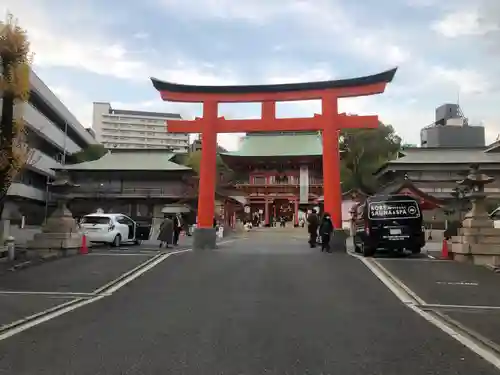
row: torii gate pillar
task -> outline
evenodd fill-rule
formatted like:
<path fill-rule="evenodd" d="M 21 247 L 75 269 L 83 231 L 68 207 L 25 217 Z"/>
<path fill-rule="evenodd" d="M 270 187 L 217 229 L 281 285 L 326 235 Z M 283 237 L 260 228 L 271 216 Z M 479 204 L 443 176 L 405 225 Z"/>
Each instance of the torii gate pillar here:
<path fill-rule="evenodd" d="M 325 210 L 331 214 L 336 229 L 342 229 L 342 199 L 340 175 L 339 130 L 351 128 L 378 128 L 378 116 L 350 116 L 338 113 L 338 98 L 372 95 L 384 92 L 386 86 L 394 77 L 396 69 L 373 75 L 351 79 L 291 84 L 240 86 L 199 86 L 185 85 L 161 81 L 152 78 L 153 85 L 161 94 L 163 100 L 182 102 L 203 102 L 203 119 L 170 121 L 167 125 L 169 132 L 194 133 L 202 133 L 202 156 L 201 160 L 198 207 L 198 225 L 194 235 L 193 249 L 216 248 L 216 235 L 213 221 L 215 205 L 217 133 L 267 131 L 321 131 L 323 138 L 323 162 L 324 202 Z M 311 118 L 279 119 L 275 117 L 277 101 L 312 100 L 322 100 L 322 114 Z M 227 120 L 218 116 L 218 104 L 226 102 L 262 102 L 262 119 Z"/>

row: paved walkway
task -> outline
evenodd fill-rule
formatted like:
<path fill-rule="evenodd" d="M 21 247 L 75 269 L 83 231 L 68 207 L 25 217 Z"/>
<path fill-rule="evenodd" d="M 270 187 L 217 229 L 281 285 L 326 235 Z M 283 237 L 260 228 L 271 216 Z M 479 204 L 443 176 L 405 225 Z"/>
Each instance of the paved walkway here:
<path fill-rule="evenodd" d="M 371 374 L 398 375 L 443 374 L 466 375 L 498 374 L 493 366 L 409 309 L 394 296 L 360 260 L 341 252 L 329 254 L 310 249 L 300 236 L 284 236 L 268 231 L 250 233 L 247 239 L 223 241 L 216 251 L 187 252 L 168 256 L 162 254 L 148 272 L 108 295 L 90 300 L 79 308 L 9 337 L 0 333 L 0 374 L 32 375 L 41 374 L 194 374 L 260 375 L 265 374 L 335 374 L 364 375 Z M 123 255 L 109 258 L 135 258 Z M 93 258 L 107 258 L 96 254 Z"/>

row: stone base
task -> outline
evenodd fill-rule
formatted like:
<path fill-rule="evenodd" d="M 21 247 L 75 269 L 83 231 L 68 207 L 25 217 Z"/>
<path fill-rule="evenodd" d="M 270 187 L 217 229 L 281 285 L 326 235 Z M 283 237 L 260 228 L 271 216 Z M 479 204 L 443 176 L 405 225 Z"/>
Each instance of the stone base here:
<path fill-rule="evenodd" d="M 28 257 L 45 256 L 51 253 L 55 253 L 61 256 L 77 255 L 82 245 L 82 233 L 37 233 L 32 241 L 27 242 L 27 253 Z"/>
<path fill-rule="evenodd" d="M 216 249 L 216 228 L 195 228 L 193 235 L 193 250 L 211 250 Z"/>

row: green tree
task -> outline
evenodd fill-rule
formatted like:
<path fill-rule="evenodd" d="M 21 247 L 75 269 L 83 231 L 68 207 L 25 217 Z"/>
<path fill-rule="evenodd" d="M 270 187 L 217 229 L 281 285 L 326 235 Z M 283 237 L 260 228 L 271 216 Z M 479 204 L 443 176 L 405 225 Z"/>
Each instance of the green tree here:
<path fill-rule="evenodd" d="M 29 43 L 26 31 L 19 27 L 10 13 L 5 22 L 0 22 L 0 91 L 2 100 L 0 124 L 0 215 L 2 212 L 8 190 L 13 181 L 29 159 L 30 154 L 26 140 L 25 123 L 23 119 L 23 104 L 29 100 L 30 88 L 30 71 L 31 57 L 29 53 Z"/>
<path fill-rule="evenodd" d="M 367 189 L 370 190 L 376 188 L 377 182 L 373 174 L 382 164 L 394 158 L 401 148 L 401 139 L 395 132 L 392 126 L 380 123 L 378 129 L 350 129 L 341 132 L 340 139 L 340 148 L 343 152 L 342 156 L 341 175 L 343 183 L 343 190 L 346 191 L 355 188 Z"/>
<path fill-rule="evenodd" d="M 68 160 L 67 159 L 68 164 L 72 164 L 85 162 L 97 160 L 104 156 L 107 152 L 106 148 L 100 144 L 94 144 L 88 146 L 80 151 L 69 155 Z"/>
<path fill-rule="evenodd" d="M 188 154 L 184 161 L 185 165 L 191 168 L 199 175 L 202 152 L 200 151 L 196 151 Z M 220 173 L 227 173 L 231 171 L 226 165 L 219 154 L 217 154 L 216 162 L 217 172 Z"/>

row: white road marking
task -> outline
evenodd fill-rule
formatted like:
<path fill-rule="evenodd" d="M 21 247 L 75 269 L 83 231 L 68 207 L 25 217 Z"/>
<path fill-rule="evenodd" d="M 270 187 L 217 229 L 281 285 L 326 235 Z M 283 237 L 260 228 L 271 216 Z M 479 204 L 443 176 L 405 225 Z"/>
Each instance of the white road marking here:
<path fill-rule="evenodd" d="M 154 256 L 150 259 L 144 262 L 135 268 L 93 292 L 92 295 L 78 298 L 37 313 L 12 323 L 0 327 L 0 341 L 4 340 L 17 334 L 79 308 L 109 296 L 121 288 L 134 280 L 162 262 L 170 256 L 192 251 L 192 249 L 186 249 L 184 250 L 174 251 L 166 253 L 161 253 Z M 220 242 L 217 244 L 224 244 L 236 241 L 238 238 Z"/>
<path fill-rule="evenodd" d="M 427 253 L 427 257 L 433 260 L 437 260 L 435 259 L 437 258 Z"/>
<path fill-rule="evenodd" d="M 104 287 L 107 294 L 97 294 L 97 291 L 94 292 L 95 296 L 85 299 L 79 299 L 65 303 L 43 311 L 25 318 L 17 322 L 1 327 L 0 341 L 38 325 L 67 313 L 89 304 L 97 301 L 110 295 L 156 266 L 169 257 L 178 254 L 191 251 L 191 249 L 188 249 L 161 254 L 154 258 L 143 263 L 142 265 L 127 273 L 125 277 L 120 277 L 115 280 L 116 285 L 109 283 Z M 103 288 L 99 288 L 101 292 L 105 290 Z"/>
<path fill-rule="evenodd" d="M 95 297 L 95 293 L 91 293 L 69 292 L 48 292 L 26 291 L 4 291 L 0 290 L 0 295 L 28 295 L 51 296 L 65 296 L 70 297 L 74 296 L 75 297 Z"/>
<path fill-rule="evenodd" d="M 106 292 L 111 294 L 118 290 L 127 284 L 134 280 L 154 267 L 162 262 L 170 256 L 186 252 L 190 252 L 192 249 L 187 249 L 185 250 L 181 250 L 164 254 L 163 254 L 155 260 L 151 262 L 146 266 L 142 268 L 137 272 L 131 274 L 116 284 L 106 289 Z"/>
<path fill-rule="evenodd" d="M 473 309 L 482 310 L 500 310 L 500 306 L 495 306 L 473 305 L 459 305 L 439 304 L 426 304 L 422 306 L 419 307 L 427 308 L 450 309 L 464 309 L 464 310 L 468 309 L 475 310 Z"/>
<path fill-rule="evenodd" d="M 352 256 L 360 259 L 375 276 L 402 302 L 416 313 L 441 330 L 465 346 L 491 364 L 500 370 L 500 357 L 497 352 L 487 347 L 486 345 L 478 344 L 478 341 L 461 333 L 443 319 L 433 315 L 423 309 L 415 299 L 416 294 L 412 292 L 412 294 L 408 294 L 405 289 L 409 289 L 403 284 L 398 284 L 400 281 L 389 273 L 390 277 L 384 272 L 377 268 L 379 264 L 375 265 L 370 262 L 369 259 L 361 257 L 356 254 L 348 253 Z M 424 303 L 422 305 L 427 305 L 421 298 L 417 298 Z"/>
<path fill-rule="evenodd" d="M 415 300 L 417 304 L 423 305 L 427 303 L 422 299 L 412 290 L 398 278 L 389 271 L 381 264 L 376 260 L 372 259 L 375 264 L 387 275 L 390 275 L 390 278 L 402 289 L 410 296 Z M 367 262 L 370 260 L 366 259 L 362 259 Z"/>
<path fill-rule="evenodd" d="M 475 282 L 460 281 L 456 282 L 442 281 L 436 281 L 436 284 L 443 285 L 449 285 L 468 286 L 479 286 L 479 283 Z"/>

